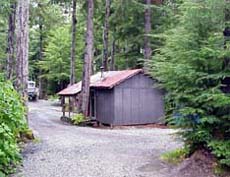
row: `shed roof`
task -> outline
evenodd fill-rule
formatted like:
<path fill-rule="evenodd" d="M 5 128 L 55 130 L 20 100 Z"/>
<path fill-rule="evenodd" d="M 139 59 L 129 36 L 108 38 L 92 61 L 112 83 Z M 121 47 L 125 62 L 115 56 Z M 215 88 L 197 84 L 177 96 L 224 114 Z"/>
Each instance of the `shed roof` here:
<path fill-rule="evenodd" d="M 90 87 L 99 88 L 105 88 L 110 89 L 124 81 L 133 76 L 142 72 L 144 71 L 141 69 L 137 69 L 133 70 L 130 70 L 114 71 L 103 72 L 103 77 L 101 77 L 101 72 L 91 76 L 90 81 Z M 75 95 L 81 92 L 81 87 L 82 83 L 81 81 L 77 83 L 64 89 L 58 93 L 58 95 L 63 96 L 68 96 Z"/>

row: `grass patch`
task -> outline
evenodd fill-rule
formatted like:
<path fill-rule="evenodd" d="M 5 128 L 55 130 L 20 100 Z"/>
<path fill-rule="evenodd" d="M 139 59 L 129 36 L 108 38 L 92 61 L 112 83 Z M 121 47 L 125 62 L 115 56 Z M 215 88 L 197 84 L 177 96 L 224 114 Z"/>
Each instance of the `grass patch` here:
<path fill-rule="evenodd" d="M 189 153 L 189 152 L 188 148 L 182 147 L 184 148 L 179 148 L 175 150 L 168 152 L 165 153 L 161 155 L 160 159 L 161 157 L 161 161 L 162 160 L 175 165 L 181 162 L 186 158 Z"/>

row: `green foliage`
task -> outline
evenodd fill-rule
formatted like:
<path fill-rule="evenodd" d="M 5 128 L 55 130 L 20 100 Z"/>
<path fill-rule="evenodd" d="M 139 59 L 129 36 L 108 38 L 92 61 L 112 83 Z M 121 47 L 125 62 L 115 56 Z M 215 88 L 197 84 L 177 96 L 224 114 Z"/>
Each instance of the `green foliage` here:
<path fill-rule="evenodd" d="M 144 18 L 145 6 L 144 1 L 138 0 L 120 0 L 116 1 L 112 1 L 111 7 L 110 26 L 110 39 L 114 39 L 116 42 L 116 52 L 115 56 L 116 60 L 116 68 L 121 69 L 140 67 L 143 65 L 143 61 L 144 35 L 145 34 L 144 29 Z M 148 35 L 151 41 L 151 46 L 153 50 L 154 50 L 161 45 L 161 39 L 158 37 L 155 35 L 161 33 L 165 30 L 165 26 L 169 24 L 167 20 L 169 16 L 167 16 L 166 10 L 169 5 L 165 5 L 164 7 L 160 5 L 158 6 L 152 5 L 151 7 L 152 15 L 151 19 L 152 19 L 152 35 Z"/>
<path fill-rule="evenodd" d="M 65 27 L 60 27 L 56 29 L 51 31 L 48 40 L 50 41 L 49 42 L 45 50 L 45 56 L 44 60 L 40 61 L 39 62 L 40 67 L 47 73 L 42 76 L 49 80 L 60 81 L 64 80 L 68 80 L 69 76 L 69 71 L 70 63 L 69 59 L 70 53 L 70 36 L 68 31 L 69 29 Z"/>
<path fill-rule="evenodd" d="M 19 162 L 20 158 L 19 149 L 17 143 L 17 141 L 20 131 L 24 130 L 27 128 L 26 123 L 25 116 L 24 118 L 25 112 L 24 107 L 21 101 L 21 99 L 19 95 L 13 88 L 12 84 L 8 82 L 0 81 L 0 140 L 1 138 L 0 145 L 0 172 L 8 174 L 13 164 L 17 164 Z"/>
<path fill-rule="evenodd" d="M 230 75 L 230 71 L 228 67 L 223 67 L 225 59 L 230 57 L 228 47 L 224 48 L 224 43 L 223 30 L 225 27 L 226 21 L 224 11 L 230 6 L 223 0 L 217 1 L 213 0 L 195 1 L 185 0 L 179 7 L 178 25 L 174 25 L 172 29 L 166 31 L 163 35 L 165 43 L 163 47 L 158 50 L 151 64 L 152 75 L 159 80 L 159 86 L 167 90 L 166 103 L 167 113 L 170 118 L 169 121 L 183 128 L 182 135 L 186 143 L 192 152 L 200 148 L 209 148 L 220 160 L 220 164 L 229 165 L 226 160 L 230 156 L 223 151 L 229 148 L 228 142 L 230 125 L 230 111 L 230 95 L 226 94 L 221 91 L 222 86 L 221 82 L 225 77 Z M 213 140 L 217 140 L 219 143 L 213 143 Z"/>
<path fill-rule="evenodd" d="M 213 141 L 209 142 L 208 146 L 212 149 L 212 153 L 217 157 L 221 159 L 220 161 L 222 165 L 223 164 L 227 166 L 230 166 L 230 150 L 229 152 L 230 146 L 230 140 L 225 141 L 221 140 L 211 140 Z"/>
<path fill-rule="evenodd" d="M 48 85 L 48 94 L 54 94 L 68 85 L 69 81 L 70 54 L 71 36 L 71 0 L 67 0 L 63 1 L 59 0 L 32 0 L 31 2 L 35 6 L 31 6 L 30 21 L 30 79 L 38 81 L 39 76 L 45 80 L 43 85 Z M 112 55 L 111 53 L 113 40 L 115 42 L 115 67 L 117 70 L 140 67 L 143 65 L 144 29 L 144 18 L 145 4 L 143 0 L 119 0 L 115 1 L 111 1 L 111 14 L 109 18 L 109 62 L 111 61 Z M 172 19 L 177 19 L 169 9 L 174 9 L 175 12 L 176 10 L 175 4 L 170 0 L 165 0 L 165 6 L 159 5 L 158 6 L 154 5 L 151 6 L 152 14 L 152 35 L 149 35 L 153 49 L 155 49 L 161 45 L 162 45 L 162 38 L 157 37 L 156 34 L 162 33 L 166 28 L 170 26 L 173 21 Z M 99 71 L 102 64 L 103 48 L 103 29 L 105 13 L 105 0 L 95 0 L 94 27 L 94 59 L 93 66 L 94 72 Z M 76 58 L 76 76 L 77 80 L 81 80 L 81 68 L 83 59 L 85 42 L 86 12 L 86 1 L 77 1 L 77 15 Z"/>
<path fill-rule="evenodd" d="M 70 51 L 71 41 L 70 32 L 70 27 L 71 26 L 67 25 L 65 26 L 59 27 L 55 29 L 51 30 L 48 36 L 48 42 L 46 47 L 45 48 L 44 57 L 45 55 L 44 59 L 38 62 L 39 67 L 45 72 L 39 77 L 42 77 L 46 79 L 51 83 L 55 83 L 61 85 L 61 84 L 69 81 L 70 69 Z M 82 54 L 81 52 L 77 52 L 76 61 L 76 76 L 79 80 L 81 76 L 82 65 L 82 61 L 81 58 Z M 83 44 L 78 43 L 81 39 L 80 34 L 82 33 L 78 33 L 77 37 L 78 48 L 82 51 L 84 46 Z"/>
<path fill-rule="evenodd" d="M 81 123 L 85 120 L 85 118 L 83 114 L 79 113 L 80 114 L 77 114 L 72 117 L 71 118 L 72 121 L 74 125 L 77 125 Z"/>
<path fill-rule="evenodd" d="M 185 147 L 183 148 L 179 148 L 175 150 L 168 152 L 164 153 L 161 157 L 162 160 L 172 164 L 177 164 L 183 161 L 189 154 L 189 149 Z"/>
<path fill-rule="evenodd" d="M 10 10 L 10 0 L 0 1 L 0 15 L 1 13 L 0 20 L 0 70 L 4 70 L 3 69 L 6 62 L 5 60 L 6 58 L 6 54 L 7 42 L 6 37 L 7 39 L 7 32 L 6 34 L 7 28 L 7 24 L 8 24 L 7 20 Z"/>
<path fill-rule="evenodd" d="M 30 69 L 29 75 L 32 80 L 38 80 L 38 76 L 40 73 L 38 72 L 40 68 L 37 64 L 39 60 L 42 60 L 44 56 L 43 55 L 44 49 L 48 42 L 48 37 L 50 30 L 54 29 L 58 27 L 66 24 L 65 21 L 64 17 L 62 13 L 62 10 L 59 5 L 50 3 L 50 0 L 31 0 L 31 4 L 35 5 L 30 7 L 30 38 L 29 59 L 29 71 Z"/>

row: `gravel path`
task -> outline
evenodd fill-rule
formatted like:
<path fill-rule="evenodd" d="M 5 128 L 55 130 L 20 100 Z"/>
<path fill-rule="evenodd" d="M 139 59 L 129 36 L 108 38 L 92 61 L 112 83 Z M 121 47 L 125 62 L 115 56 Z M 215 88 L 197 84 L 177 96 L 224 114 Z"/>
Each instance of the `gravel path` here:
<path fill-rule="evenodd" d="M 167 129 L 150 128 L 140 129 L 135 128 L 123 129 L 98 129 L 86 127 L 79 127 L 66 125 L 60 121 L 61 112 L 59 107 L 51 106 L 51 103 L 47 101 L 38 101 L 40 102 L 28 104 L 30 108 L 29 119 L 30 126 L 34 131 L 35 135 L 40 141 L 34 143 L 28 144 L 23 153 L 24 156 L 23 167 L 14 177 L 165 177 L 170 176 L 171 169 L 170 166 L 160 161 L 159 156 L 163 153 L 181 146 L 174 136 L 175 130 Z"/>

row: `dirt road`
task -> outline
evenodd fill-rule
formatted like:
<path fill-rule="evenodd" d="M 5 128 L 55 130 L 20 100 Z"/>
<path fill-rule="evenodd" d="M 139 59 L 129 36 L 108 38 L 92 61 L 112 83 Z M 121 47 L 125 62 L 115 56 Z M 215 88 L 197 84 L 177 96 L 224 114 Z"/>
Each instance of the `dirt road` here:
<path fill-rule="evenodd" d="M 149 128 L 139 129 L 135 128 L 123 129 L 98 129 L 87 127 L 80 127 L 67 125 L 60 121 L 61 112 L 61 108 L 56 106 L 52 106 L 51 102 L 47 101 L 40 101 L 38 102 L 33 102 L 29 104 L 29 123 L 37 138 L 36 142 L 27 145 L 23 153 L 24 159 L 23 166 L 15 176 L 20 177 L 107 177 L 165 177 L 169 176 L 171 170 L 169 165 L 162 162 L 158 157 L 163 153 L 182 146 L 174 137 L 175 130 L 167 129 Z"/>

